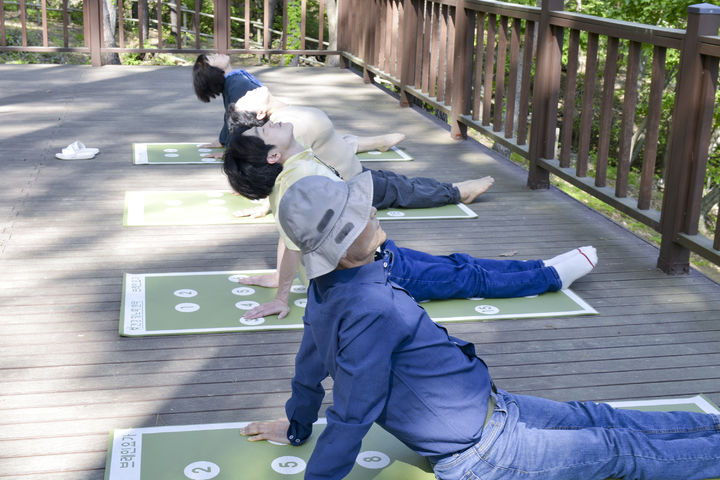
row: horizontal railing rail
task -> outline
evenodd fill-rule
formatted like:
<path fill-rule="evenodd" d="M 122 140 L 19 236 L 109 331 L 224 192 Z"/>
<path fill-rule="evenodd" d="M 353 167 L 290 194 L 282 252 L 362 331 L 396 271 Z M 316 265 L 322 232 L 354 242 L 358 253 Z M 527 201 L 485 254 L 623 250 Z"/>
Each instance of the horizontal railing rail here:
<path fill-rule="evenodd" d="M 304 55 L 339 55 L 338 51 L 332 48 L 325 32 L 326 26 L 325 0 L 314 0 L 316 17 L 310 18 L 308 0 L 301 2 L 301 19 L 298 25 L 288 24 L 288 3 L 280 4 L 278 16 L 282 15 L 282 31 L 272 27 L 273 19 L 268 15 L 270 0 L 265 0 L 261 18 L 251 17 L 250 0 L 244 0 L 243 16 L 231 15 L 231 0 L 213 0 L 211 12 L 203 11 L 201 0 L 195 0 L 191 9 L 187 6 L 190 2 L 180 3 L 180 15 L 177 15 L 178 1 L 149 0 L 145 2 L 136 0 L 116 2 L 116 24 L 110 27 L 103 20 L 103 0 L 84 0 L 82 10 L 72 7 L 67 0 L 43 0 L 32 2 L 21 0 L 10 2 L 0 1 L 0 51 L 12 51 L 46 53 L 63 52 L 90 53 L 92 65 L 102 65 L 102 54 L 115 53 L 159 53 L 192 54 L 215 51 L 234 54 L 268 55 L 275 54 Z M 54 12 L 62 17 L 56 21 L 63 30 L 63 37 L 53 44 L 50 37 L 51 30 L 47 12 Z M 17 45 L 9 44 L 6 33 L 18 29 L 20 38 Z M 307 35 L 307 26 L 312 20 L 318 28 L 317 36 Z M 35 42 L 29 40 L 29 31 L 39 30 L 42 39 Z M 75 45 L 71 45 L 70 29 L 81 39 Z M 34 22 L 29 21 L 31 11 L 40 12 Z M 16 12 L 18 27 L 8 18 Z M 72 17 L 82 12 L 82 18 L 73 22 Z M 109 37 L 104 30 L 109 28 L 114 29 Z"/>

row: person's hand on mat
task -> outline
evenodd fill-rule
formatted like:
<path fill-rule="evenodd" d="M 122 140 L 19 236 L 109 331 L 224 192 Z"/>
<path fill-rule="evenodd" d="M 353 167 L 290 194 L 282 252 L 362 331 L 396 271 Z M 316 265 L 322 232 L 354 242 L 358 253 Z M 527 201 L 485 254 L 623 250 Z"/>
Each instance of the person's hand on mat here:
<path fill-rule="evenodd" d="M 251 441 L 267 440 L 279 443 L 288 444 L 287 433 L 289 426 L 289 421 L 285 418 L 272 421 L 253 422 L 239 430 L 242 435 L 249 436 L 248 440 Z"/>
<path fill-rule="evenodd" d="M 245 209 L 238 210 L 233 212 L 232 215 L 236 217 L 243 217 L 258 218 L 263 217 L 269 213 L 270 209 L 270 203 L 268 198 L 264 198 L 266 199 L 261 200 L 258 206 Z"/>
<path fill-rule="evenodd" d="M 277 314 L 279 320 L 287 316 L 290 310 L 290 308 L 287 302 L 276 298 L 269 302 L 260 305 L 246 312 L 243 316 L 247 319 L 253 319 Z"/>
<path fill-rule="evenodd" d="M 244 277 L 238 278 L 238 282 L 247 285 L 251 285 L 264 287 L 271 288 L 277 288 L 279 283 L 278 271 L 273 271 L 273 272 L 261 275 L 255 275 Z"/>
<path fill-rule="evenodd" d="M 222 148 L 223 146 L 219 141 L 215 141 L 217 142 L 208 143 L 200 145 L 199 144 L 199 148 Z"/>
<path fill-rule="evenodd" d="M 224 151 L 221 151 L 217 152 L 207 153 L 203 155 L 206 158 L 222 158 L 224 154 Z"/>

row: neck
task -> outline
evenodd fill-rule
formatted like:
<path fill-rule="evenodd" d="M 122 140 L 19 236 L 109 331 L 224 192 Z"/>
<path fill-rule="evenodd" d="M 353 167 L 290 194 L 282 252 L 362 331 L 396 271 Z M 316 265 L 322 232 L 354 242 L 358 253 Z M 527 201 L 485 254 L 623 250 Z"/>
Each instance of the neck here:
<path fill-rule="evenodd" d="M 289 158 L 302 152 L 307 149 L 294 139 L 288 148 L 284 153 L 282 163 L 286 163 L 284 162 Z"/>
<path fill-rule="evenodd" d="M 267 113 L 268 115 L 272 115 L 274 113 L 278 110 L 287 106 L 287 104 L 273 96 L 272 95 L 268 101 L 267 109 Z"/>
<path fill-rule="evenodd" d="M 344 257 L 340 260 L 336 269 L 341 270 L 354 268 L 369 264 L 374 262 L 374 252 L 363 259 L 351 259 Z"/>

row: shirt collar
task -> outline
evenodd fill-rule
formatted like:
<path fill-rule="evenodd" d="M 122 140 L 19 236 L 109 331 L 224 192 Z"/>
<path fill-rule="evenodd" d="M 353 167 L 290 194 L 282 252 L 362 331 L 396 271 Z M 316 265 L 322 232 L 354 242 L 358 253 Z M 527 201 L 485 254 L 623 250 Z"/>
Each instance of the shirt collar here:
<path fill-rule="evenodd" d="M 324 290 L 338 284 L 353 282 L 354 283 L 386 283 L 389 265 L 387 261 L 382 259 L 362 266 L 349 269 L 335 270 L 319 277 L 315 278 L 314 280 L 318 287 Z"/>

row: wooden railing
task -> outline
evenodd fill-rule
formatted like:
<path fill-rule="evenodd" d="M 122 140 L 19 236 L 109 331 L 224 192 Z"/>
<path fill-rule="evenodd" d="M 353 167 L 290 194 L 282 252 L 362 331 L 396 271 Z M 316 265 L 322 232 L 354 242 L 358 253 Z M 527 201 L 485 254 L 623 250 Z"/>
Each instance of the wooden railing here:
<path fill-rule="evenodd" d="M 233 54 L 267 55 L 276 54 L 337 56 L 340 52 L 331 48 L 324 32 L 327 25 L 325 0 L 314 0 L 317 12 L 317 18 L 309 18 L 308 0 L 301 1 L 301 20 L 299 25 L 288 25 L 287 1 L 278 3 L 283 18 L 281 31 L 272 28 L 273 19 L 269 18 L 269 0 L 265 0 L 261 18 L 251 17 L 251 0 L 241 0 L 233 4 L 241 6 L 242 16 L 231 16 L 231 0 L 213 0 L 211 13 L 203 12 L 203 0 L 181 1 L 147 0 L 148 11 L 140 7 L 138 0 L 131 1 L 132 9 L 126 8 L 123 1 L 115 2 L 117 22 L 112 35 L 113 43 L 108 45 L 103 18 L 103 0 L 83 0 L 82 10 L 72 7 L 67 0 L 37 0 L 33 3 L 26 0 L 0 1 L 0 51 L 10 51 L 48 53 L 65 52 L 90 54 L 92 65 L 99 66 L 103 64 L 102 55 L 110 53 L 168 53 L 193 54 L 214 51 Z M 10 31 L 11 13 L 18 18 L 20 37 L 19 45 L 10 45 L 5 34 Z M 63 32 L 62 37 L 53 42 L 50 35 L 48 12 L 54 12 L 59 17 L 55 22 Z M 312 19 L 319 28 L 315 38 L 307 34 L 307 25 Z M 293 29 L 298 30 L 299 46 L 288 45 L 288 39 L 294 36 Z M 35 30 L 41 33 L 42 39 L 34 42 L 29 39 L 28 33 Z M 29 11 L 37 12 L 37 21 L 28 23 Z M 203 34 L 202 24 L 208 25 L 213 35 Z M 72 30 L 83 39 L 79 42 L 73 39 Z M 166 42 L 166 32 L 172 32 L 172 41 Z M 180 2 L 180 15 L 176 13 Z"/>
<path fill-rule="evenodd" d="M 140 29 L 127 26 L 148 23 L 140 7 L 134 16 L 119 2 L 117 14 L 120 20 L 115 36 L 118 46 L 110 48 L 103 43 L 102 0 L 83 0 L 83 25 L 74 22 L 67 0 L 40 0 L 36 10 L 43 34 L 42 45 L 31 45 L 27 37 L 27 0 L 17 0 L 22 34 L 21 45 L 6 45 L 6 4 L 0 0 L 0 51 L 71 51 L 90 54 L 93 65 L 100 65 L 102 53 L 143 52 L 195 53 L 209 51 L 250 54 L 338 55 L 361 68 L 367 81 L 378 76 L 398 88 L 403 104 L 423 103 L 448 117 L 454 138 L 465 138 L 468 129 L 479 131 L 529 162 L 528 185 L 532 189 L 548 188 L 551 173 L 659 232 L 662 238 L 658 266 L 668 273 L 688 272 L 690 251 L 720 266 L 720 224 L 712 240 L 697 233 L 716 99 L 718 63 L 720 56 L 720 7 L 704 4 L 689 7 L 686 31 L 605 19 L 563 11 L 563 0 L 538 0 L 538 6 L 524 6 L 489 0 L 338 0 L 338 46 L 330 49 L 324 37 L 325 0 L 319 0 L 319 39 L 307 43 L 307 0 L 302 0 L 301 43 L 298 49 L 287 46 L 289 29 L 286 0 L 281 31 L 273 32 L 266 4 L 263 19 L 250 19 L 250 0 L 239 0 L 246 15 L 234 19 L 230 15 L 230 0 L 214 0 L 211 18 L 201 11 L 201 0 L 194 0 L 194 8 L 184 7 L 169 25 L 167 11 L 176 8 L 176 3 L 162 0 L 150 1 L 156 16 L 151 40 Z M 52 3 L 61 12 L 63 39 L 59 46 L 48 41 L 48 1 Z M 200 23 L 212 21 L 212 44 L 202 42 Z M 73 45 L 67 32 L 73 28 L 83 28 L 81 45 Z M 668 71 L 666 58 L 680 55 L 678 71 Z M 164 42 L 163 28 L 176 32 L 172 43 Z M 673 114 L 663 114 L 663 102 L 674 102 Z M 662 181 L 656 181 L 656 172 L 664 172 Z M 253 25 L 261 27 L 251 36 Z"/>
<path fill-rule="evenodd" d="M 543 0 L 535 8 L 487 0 L 347 0 L 344 4 L 340 25 L 339 48 L 347 60 L 362 67 L 366 80 L 378 76 L 399 88 L 402 102 L 409 104 L 419 100 L 447 114 L 454 138 L 465 137 L 468 127 L 481 132 L 529 161 L 528 186 L 533 189 L 548 188 L 551 172 L 662 234 L 658 267 L 669 273 L 688 273 L 691 250 L 720 266 L 720 227 L 712 240 L 697 233 L 715 104 L 718 62 L 720 55 L 720 7 L 705 4 L 688 7 L 688 30 L 670 29 L 563 12 L 563 0 Z M 652 195 L 657 193 L 656 171 L 666 159 L 662 207 L 650 208 Z M 681 55 L 675 89 L 665 84 L 675 77 L 665 69 L 668 52 Z M 673 115 L 662 116 L 663 95 L 674 97 Z M 631 188 L 631 163 L 640 171 L 637 191 Z M 658 144 L 667 137 L 666 155 L 658 156 Z M 610 164 L 616 165 L 616 178 L 608 178 Z M 639 125 L 644 133 L 641 146 L 637 144 Z"/>

